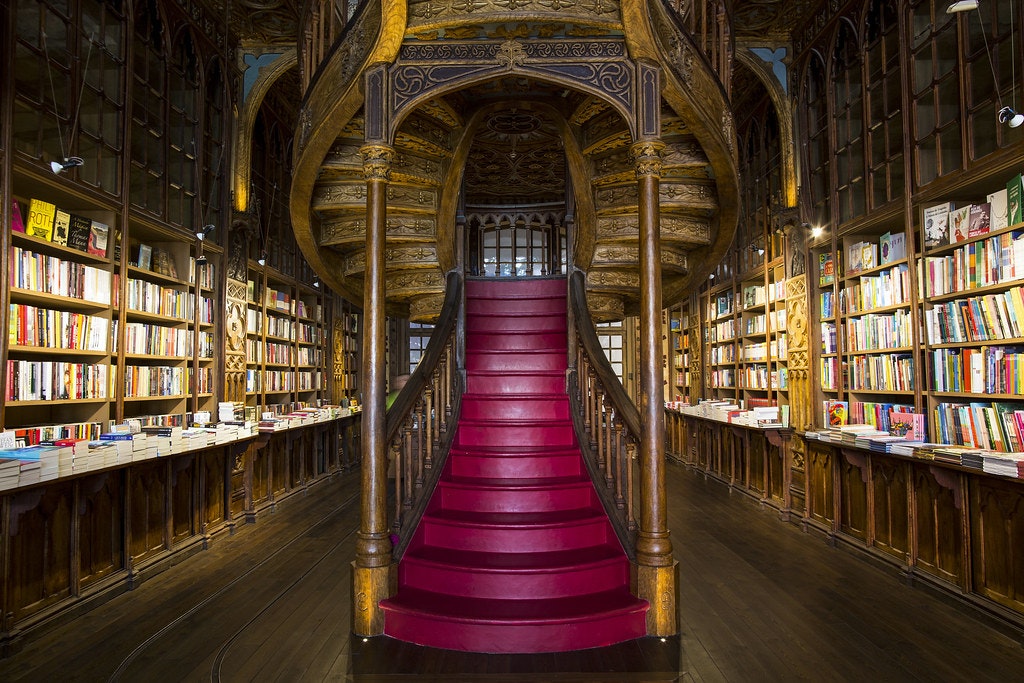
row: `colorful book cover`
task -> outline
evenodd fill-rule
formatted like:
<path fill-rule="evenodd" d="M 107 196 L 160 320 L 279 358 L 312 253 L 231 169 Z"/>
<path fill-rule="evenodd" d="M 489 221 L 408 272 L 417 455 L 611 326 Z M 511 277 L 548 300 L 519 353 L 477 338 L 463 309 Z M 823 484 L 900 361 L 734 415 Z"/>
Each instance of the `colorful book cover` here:
<path fill-rule="evenodd" d="M 863 269 L 863 243 L 858 242 L 849 248 L 849 267 L 847 272 L 851 273 L 855 273 Z"/>
<path fill-rule="evenodd" d="M 849 405 L 847 401 L 831 400 L 826 400 L 826 407 L 827 422 L 829 426 L 841 426 L 848 424 L 849 414 Z"/>
<path fill-rule="evenodd" d="M 21 210 L 20 204 L 17 200 L 13 200 L 12 211 L 11 228 L 12 232 L 25 233 L 25 226 Z"/>
<path fill-rule="evenodd" d="M 56 206 L 52 203 L 33 198 L 30 202 L 29 217 L 26 226 L 26 233 L 43 240 L 50 241 L 53 233 L 54 218 L 56 211 Z"/>
<path fill-rule="evenodd" d="M 1024 186 L 1021 174 L 1017 174 L 1007 182 L 1007 208 L 1008 224 L 1015 225 L 1024 222 L 1024 207 L 1022 207 L 1022 201 L 1024 201 Z"/>
<path fill-rule="evenodd" d="M 953 244 L 968 240 L 971 205 L 955 209 L 950 212 L 950 243 Z"/>
<path fill-rule="evenodd" d="M 52 239 L 53 243 L 65 246 L 67 245 L 70 226 L 70 213 L 62 209 L 57 208 L 55 213 L 54 220 L 54 227 L 52 235 Z"/>
<path fill-rule="evenodd" d="M 70 219 L 67 246 L 78 250 L 84 252 L 88 251 L 88 247 L 91 225 L 91 219 L 76 214 L 72 214 Z"/>
<path fill-rule="evenodd" d="M 861 264 L 863 270 L 874 268 L 878 265 L 877 251 L 878 253 L 878 246 L 872 242 L 864 242 L 862 245 L 862 251 Z"/>
<path fill-rule="evenodd" d="M 937 248 L 950 243 L 949 224 L 950 214 L 952 207 L 949 202 L 924 208 L 923 214 L 924 230 L 924 248 Z"/>
<path fill-rule="evenodd" d="M 987 200 L 990 206 L 990 222 L 991 230 L 995 231 L 1005 228 L 1009 226 L 1008 214 L 1007 191 L 1005 187 L 994 193 L 988 195 Z"/>
<path fill-rule="evenodd" d="M 902 436 L 908 440 L 925 440 L 925 434 L 924 415 L 911 412 L 899 411 L 891 411 L 889 417 L 889 435 Z"/>
<path fill-rule="evenodd" d="M 881 236 L 879 241 L 880 263 L 884 265 L 892 261 L 893 259 L 891 253 L 892 246 L 891 244 L 892 236 L 891 232 L 888 231 Z"/>
<path fill-rule="evenodd" d="M 990 230 L 990 206 L 988 202 L 971 205 L 970 209 L 969 218 L 968 237 L 973 238 L 987 234 Z"/>
<path fill-rule="evenodd" d="M 831 252 L 827 252 L 819 255 L 819 285 L 822 286 L 830 285 L 834 282 L 835 270 L 833 256 Z"/>
<path fill-rule="evenodd" d="M 109 232 L 109 226 L 97 220 L 91 220 L 87 252 L 102 257 L 106 257 L 108 248 Z"/>

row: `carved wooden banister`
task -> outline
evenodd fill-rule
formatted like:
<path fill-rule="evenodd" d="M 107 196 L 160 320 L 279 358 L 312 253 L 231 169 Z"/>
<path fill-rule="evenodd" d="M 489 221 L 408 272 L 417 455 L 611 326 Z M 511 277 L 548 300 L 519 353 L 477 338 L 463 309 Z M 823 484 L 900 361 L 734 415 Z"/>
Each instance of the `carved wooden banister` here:
<path fill-rule="evenodd" d="M 731 79 L 734 43 L 728 8 L 723 0 L 661 0 L 687 40 L 704 59 L 710 69 L 717 75 L 727 99 L 731 96 Z"/>
<path fill-rule="evenodd" d="M 300 31 L 298 43 L 299 62 L 302 92 L 305 93 L 318 70 L 339 43 L 344 32 L 352 21 L 357 11 L 370 3 L 365 0 L 307 0 L 303 6 L 299 22 Z"/>
<path fill-rule="evenodd" d="M 569 275 L 569 314 L 573 320 L 570 329 L 575 329 L 575 339 L 570 339 L 570 368 L 567 379 L 575 429 L 592 480 L 624 548 L 631 559 L 635 559 L 636 513 L 639 503 L 635 485 L 637 462 L 637 446 L 641 432 L 639 412 L 614 372 L 598 339 L 595 326 L 586 303 L 584 276 L 580 270 Z"/>
<path fill-rule="evenodd" d="M 455 333 L 463 300 L 463 281 L 460 274 L 453 271 L 447 276 L 446 295 L 442 310 L 419 363 L 387 412 L 385 434 L 390 456 L 389 477 L 394 477 L 388 493 L 390 527 L 399 540 L 395 547 L 396 557 L 400 557 L 428 501 L 447 456 L 460 410 L 463 387 L 462 366 Z"/>

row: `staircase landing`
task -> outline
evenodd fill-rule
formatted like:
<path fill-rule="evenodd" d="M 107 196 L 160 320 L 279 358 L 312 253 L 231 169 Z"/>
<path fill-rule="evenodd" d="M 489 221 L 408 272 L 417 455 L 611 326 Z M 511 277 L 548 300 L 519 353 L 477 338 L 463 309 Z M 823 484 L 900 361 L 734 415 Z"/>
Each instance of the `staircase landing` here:
<path fill-rule="evenodd" d="M 467 282 L 466 346 L 467 386 L 451 452 L 428 507 L 400 563 L 397 595 L 382 602 L 386 635 L 417 645 L 470 652 L 503 653 L 563 652 L 607 646 L 645 636 L 647 603 L 630 594 L 630 566 L 587 474 L 573 430 L 566 387 L 566 281 L 562 279 L 482 280 Z"/>

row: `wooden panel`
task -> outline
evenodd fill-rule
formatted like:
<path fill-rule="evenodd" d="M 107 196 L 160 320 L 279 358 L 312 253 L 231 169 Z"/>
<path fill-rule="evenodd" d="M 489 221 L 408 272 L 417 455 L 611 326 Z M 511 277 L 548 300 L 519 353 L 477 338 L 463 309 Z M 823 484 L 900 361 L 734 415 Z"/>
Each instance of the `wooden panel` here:
<path fill-rule="evenodd" d="M 229 455 L 230 471 L 230 512 L 232 520 L 245 513 L 247 496 L 246 469 L 256 456 L 257 451 L 256 442 L 252 441 L 247 444 L 246 448 L 234 451 Z M 252 482 L 255 484 L 255 477 Z"/>
<path fill-rule="evenodd" d="M 79 533 L 79 562 L 80 586 L 85 587 L 115 572 L 124 568 L 124 521 L 123 488 L 124 472 L 112 471 L 85 477 L 79 483 L 78 515 Z"/>
<path fill-rule="evenodd" d="M 784 469 L 785 465 L 784 452 L 783 448 L 771 444 L 766 441 L 766 450 L 767 472 L 768 480 L 766 484 L 766 489 L 770 498 L 780 503 L 784 502 L 784 496 L 785 474 Z"/>
<path fill-rule="evenodd" d="M 201 460 L 203 489 L 201 499 L 201 523 L 208 529 L 214 529 L 224 523 L 227 518 L 226 484 L 228 461 L 224 449 L 216 449 L 202 455 Z"/>
<path fill-rule="evenodd" d="M 872 472 L 873 542 L 875 547 L 906 562 L 909 561 L 910 548 L 909 527 L 909 500 L 908 467 L 906 463 L 894 459 L 872 456 Z"/>
<path fill-rule="evenodd" d="M 71 594 L 72 483 L 59 482 L 43 487 L 38 487 L 13 495 L 10 500 L 9 546 L 7 603 L 5 609 L 17 621 L 67 597 Z"/>
<path fill-rule="evenodd" d="M 749 481 L 745 482 L 748 488 L 760 494 L 764 494 L 766 490 L 765 473 L 765 441 L 762 434 L 749 434 L 745 440 L 748 446 L 747 450 L 749 462 L 741 470 L 744 474 L 749 473 Z"/>
<path fill-rule="evenodd" d="M 251 450 L 252 464 L 253 471 L 252 476 L 252 493 L 251 497 L 253 508 L 258 507 L 269 499 L 271 487 L 270 485 L 271 451 L 269 444 L 261 448 L 255 448 Z"/>
<path fill-rule="evenodd" d="M 197 489 L 195 459 L 195 455 L 183 455 L 174 458 L 171 462 L 171 537 L 172 545 L 181 542 L 197 534 L 196 513 L 197 506 L 196 495 Z"/>
<path fill-rule="evenodd" d="M 868 518 L 867 483 L 869 472 L 866 453 L 850 453 L 844 451 L 843 456 L 839 458 L 840 496 L 840 531 L 861 540 L 867 540 Z"/>
<path fill-rule="evenodd" d="M 978 477 L 974 489 L 975 511 L 973 557 L 975 589 L 981 594 L 1019 612 L 1024 612 L 1024 490 L 1020 485 L 989 478 Z"/>
<path fill-rule="evenodd" d="M 129 517 L 129 550 L 132 561 L 136 562 L 167 548 L 167 519 L 167 463 L 163 461 L 136 464 L 129 471 L 128 509 Z"/>
<path fill-rule="evenodd" d="M 805 467 L 806 480 L 807 512 L 809 518 L 827 525 L 831 526 L 834 518 L 833 495 L 833 476 L 832 472 L 833 452 L 831 448 L 808 443 Z"/>
<path fill-rule="evenodd" d="M 941 484 L 927 466 L 913 465 L 914 496 L 914 527 L 917 540 L 916 567 L 940 578 L 962 586 L 964 575 L 963 557 L 964 539 L 960 495 L 958 489 L 959 474 L 954 471 L 937 469 L 942 475 L 943 480 Z"/>
<path fill-rule="evenodd" d="M 286 436 L 282 435 L 271 440 L 269 444 L 271 463 L 270 471 L 271 479 L 271 493 L 274 494 L 280 493 L 285 491 L 287 486 L 289 465 L 288 450 L 286 447 L 288 440 Z"/>

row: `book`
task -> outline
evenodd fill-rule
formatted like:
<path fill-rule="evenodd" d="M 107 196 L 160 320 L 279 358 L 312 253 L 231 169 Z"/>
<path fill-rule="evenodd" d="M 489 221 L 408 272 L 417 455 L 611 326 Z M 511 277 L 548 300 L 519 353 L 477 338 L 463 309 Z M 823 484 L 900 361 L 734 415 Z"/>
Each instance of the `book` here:
<path fill-rule="evenodd" d="M 898 233 L 893 233 L 890 238 L 890 262 L 899 261 L 904 259 L 907 257 L 906 248 L 906 232 L 900 232 Z"/>
<path fill-rule="evenodd" d="M 108 248 L 109 234 L 109 226 L 97 220 L 92 220 L 90 226 L 89 238 L 88 243 L 87 252 L 102 257 L 106 257 Z"/>
<path fill-rule="evenodd" d="M 66 246 L 68 242 L 68 237 L 70 225 L 70 213 L 62 209 L 58 208 L 55 212 L 54 221 L 54 227 L 52 235 L 52 239 L 53 243 Z"/>
<path fill-rule="evenodd" d="M 1024 207 L 1022 207 L 1022 201 L 1024 201 L 1024 181 L 1021 174 L 1017 174 L 1007 182 L 1007 210 L 1008 224 L 1015 225 L 1024 221 Z"/>
<path fill-rule="evenodd" d="M 889 417 L 889 431 L 890 435 L 901 436 L 908 440 L 925 440 L 925 432 L 924 415 L 911 412 L 897 411 L 891 411 Z"/>
<path fill-rule="evenodd" d="M 25 233 L 25 226 L 21 210 L 20 204 L 17 200 L 13 200 L 12 207 L 11 228 L 12 232 Z"/>
<path fill-rule="evenodd" d="M 949 240 L 950 244 L 966 241 L 968 239 L 971 205 L 966 206 L 954 209 L 950 212 L 950 227 L 949 232 L 950 236 Z"/>
<path fill-rule="evenodd" d="M 83 252 L 87 252 L 91 226 L 91 219 L 73 213 L 70 218 L 67 246 Z"/>
<path fill-rule="evenodd" d="M 47 202 L 39 199 L 33 198 L 30 203 L 28 220 L 25 225 L 26 233 L 33 236 L 50 242 L 52 238 L 56 207 L 53 203 Z"/>
<path fill-rule="evenodd" d="M 986 203 L 972 204 L 970 208 L 968 228 L 968 237 L 973 238 L 987 234 L 990 230 L 990 203 Z"/>
<path fill-rule="evenodd" d="M 847 273 L 855 273 L 863 269 L 863 243 L 858 242 L 849 247 L 849 261 Z"/>
<path fill-rule="evenodd" d="M 949 221 L 952 205 L 947 203 L 926 207 L 923 212 L 924 242 L 925 248 L 936 248 L 950 243 L 949 228 Z"/>
<path fill-rule="evenodd" d="M 829 426 L 841 426 L 848 424 L 849 410 L 849 403 L 846 401 L 832 400 L 826 400 L 826 421 Z"/>
<path fill-rule="evenodd" d="M 993 231 L 999 230 L 1009 226 L 1008 215 L 1007 211 L 1008 207 L 1007 202 L 1007 189 L 1003 188 L 994 193 L 987 195 L 987 200 L 990 206 L 990 226 Z"/>
<path fill-rule="evenodd" d="M 152 266 L 152 256 L 153 250 L 151 246 L 146 244 L 140 244 L 138 248 L 137 265 L 140 269 L 146 270 L 150 270 Z"/>
<path fill-rule="evenodd" d="M 862 251 L 861 264 L 863 270 L 872 269 L 878 265 L 878 246 L 872 242 L 862 242 Z"/>
<path fill-rule="evenodd" d="M 824 286 L 834 283 L 835 271 L 833 255 L 830 251 L 819 255 L 819 285 Z"/>

